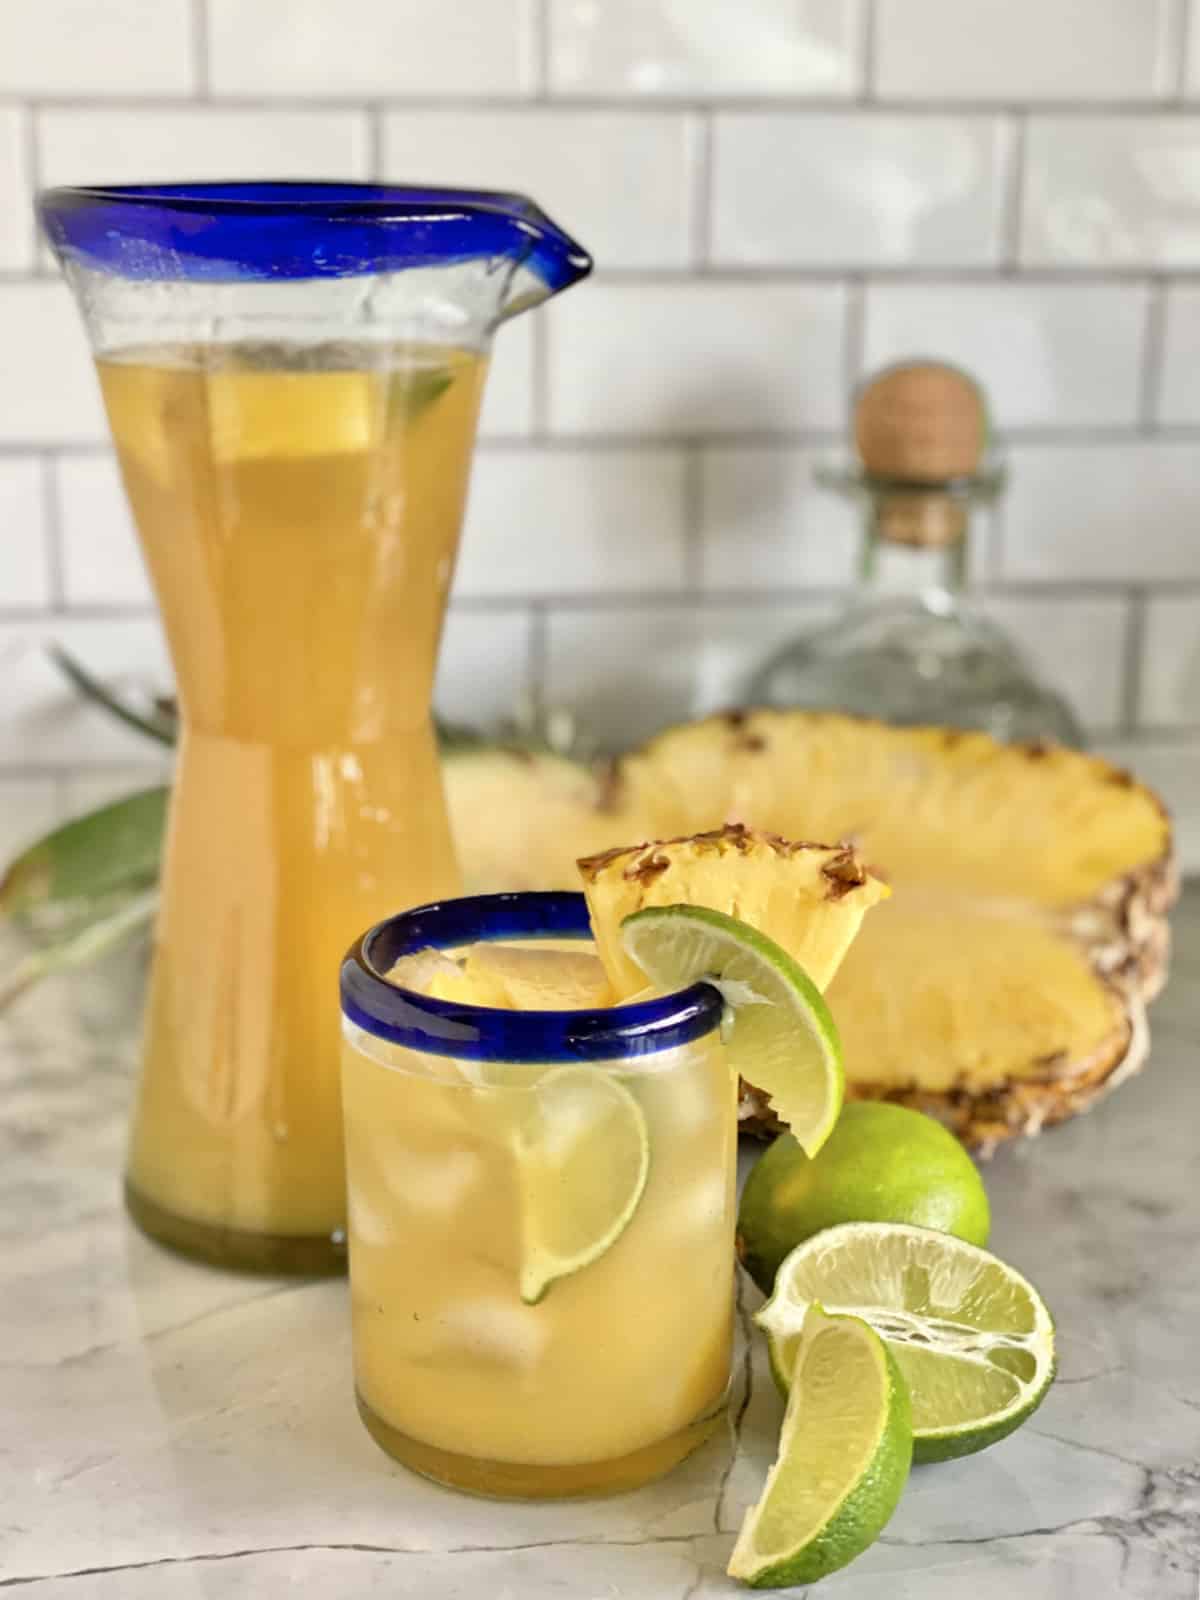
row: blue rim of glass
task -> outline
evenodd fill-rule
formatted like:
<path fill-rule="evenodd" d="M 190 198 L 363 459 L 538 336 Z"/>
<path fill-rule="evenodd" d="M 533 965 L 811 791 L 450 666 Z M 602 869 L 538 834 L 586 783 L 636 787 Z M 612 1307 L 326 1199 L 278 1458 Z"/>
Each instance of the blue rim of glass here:
<path fill-rule="evenodd" d="M 561 1011 L 508 1011 L 442 1000 L 393 984 L 382 975 L 401 957 L 425 949 L 452 948 L 480 940 L 591 938 L 585 897 L 579 893 L 530 891 L 466 897 L 422 906 L 379 922 L 351 947 L 343 962 L 340 976 L 342 1012 L 347 1020 L 378 1038 L 417 1051 L 463 1059 L 513 1063 L 592 1062 L 644 1056 L 681 1046 L 707 1035 L 720 1026 L 723 1002 L 718 991 L 704 982 L 654 1000 L 605 1009 Z"/>
<path fill-rule="evenodd" d="M 133 280 L 236 281 L 338 278 L 479 260 L 519 264 L 539 278 L 547 294 L 555 294 L 588 274 L 593 264 L 587 252 L 525 196 L 497 191 L 346 182 L 258 181 L 54 187 L 39 193 L 37 214 L 58 258 Z"/>

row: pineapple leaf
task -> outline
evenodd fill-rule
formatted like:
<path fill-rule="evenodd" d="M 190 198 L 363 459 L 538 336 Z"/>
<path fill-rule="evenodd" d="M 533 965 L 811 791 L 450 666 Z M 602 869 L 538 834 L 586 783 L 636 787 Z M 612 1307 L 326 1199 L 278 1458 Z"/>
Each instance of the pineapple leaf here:
<path fill-rule="evenodd" d="M 108 687 L 60 646 L 50 645 L 48 652 L 55 664 L 68 680 L 87 698 L 95 702 L 132 728 L 165 745 L 173 746 L 177 741 L 178 719 L 174 712 L 159 702 L 144 711 Z"/>
<path fill-rule="evenodd" d="M 51 974 L 84 966 L 123 944 L 152 924 L 158 901 L 157 889 L 151 888 L 132 896 L 123 897 L 115 905 L 107 899 L 102 910 L 45 945 L 28 953 L 6 972 L 0 972 L 0 1011 L 42 978 Z"/>
<path fill-rule="evenodd" d="M 22 918 L 31 924 L 51 920 L 57 925 L 93 915 L 96 908 L 115 895 L 144 891 L 156 882 L 162 847 L 168 792 L 164 786 L 141 791 L 60 826 L 27 848 L 0 877 L 0 914 Z"/>

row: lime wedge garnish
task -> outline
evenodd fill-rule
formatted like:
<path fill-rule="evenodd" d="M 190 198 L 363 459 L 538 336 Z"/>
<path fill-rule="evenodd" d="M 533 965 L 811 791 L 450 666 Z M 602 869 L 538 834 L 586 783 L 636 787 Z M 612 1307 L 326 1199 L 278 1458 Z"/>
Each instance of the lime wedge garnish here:
<path fill-rule="evenodd" d="M 622 922 L 622 937 L 628 954 L 657 986 L 674 989 L 704 979 L 720 990 L 729 1011 L 726 1041 L 732 1069 L 770 1095 L 775 1110 L 810 1157 L 816 1154 L 833 1129 L 843 1102 L 844 1080 L 840 1042 L 829 1008 L 803 969 L 777 944 L 745 923 L 706 907 L 678 905 L 639 910 Z"/>
<path fill-rule="evenodd" d="M 810 1304 L 863 1318 L 885 1339 L 906 1380 L 911 1394 L 915 1459 L 928 1462 L 973 1453 L 1010 1434 L 1037 1409 L 1053 1380 L 1055 1361 L 1053 1321 L 1043 1299 L 1025 1278 L 987 1251 L 946 1234 L 905 1224 L 848 1223 L 820 1232 L 796 1247 L 778 1268 L 773 1295 L 756 1317 L 768 1336 L 772 1368 L 782 1386 L 789 1384 Z"/>
<path fill-rule="evenodd" d="M 761 1588 L 811 1583 L 848 1564 L 874 1541 L 893 1513 L 907 1479 L 912 1453 L 909 1401 L 903 1380 L 883 1341 L 864 1322 L 852 1317 L 828 1315 L 814 1305 L 807 1314 L 795 1353 L 795 1372 L 775 1465 L 771 1468 L 760 1501 L 746 1513 L 728 1568 L 729 1575 Z"/>
<path fill-rule="evenodd" d="M 644 1190 L 649 1168 L 649 1141 L 644 1111 L 626 1086 L 600 1068 L 570 1065 L 550 1070 L 526 1091 L 514 1138 L 522 1223 L 521 1299 L 531 1305 L 541 1300 L 553 1283 L 593 1263 L 613 1245 L 634 1215 Z"/>

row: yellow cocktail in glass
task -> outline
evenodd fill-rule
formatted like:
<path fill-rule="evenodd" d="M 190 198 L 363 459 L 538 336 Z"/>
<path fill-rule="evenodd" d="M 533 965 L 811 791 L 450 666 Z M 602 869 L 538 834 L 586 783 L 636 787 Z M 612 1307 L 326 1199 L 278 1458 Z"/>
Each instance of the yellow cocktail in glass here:
<path fill-rule="evenodd" d="M 507 1011 L 440 1000 L 391 985 L 383 974 L 408 951 L 485 939 L 588 937 L 583 896 L 526 894 L 453 901 L 392 919 L 361 940 L 343 966 L 343 1093 L 350 1203 L 349 1232 L 356 1382 L 363 1421 L 386 1451 L 430 1477 L 485 1494 L 542 1497 L 621 1490 L 665 1472 L 704 1440 L 722 1414 L 732 1347 L 736 1131 L 735 1086 L 719 1039 L 720 997 L 707 985 L 633 1005 L 577 1012 Z"/>

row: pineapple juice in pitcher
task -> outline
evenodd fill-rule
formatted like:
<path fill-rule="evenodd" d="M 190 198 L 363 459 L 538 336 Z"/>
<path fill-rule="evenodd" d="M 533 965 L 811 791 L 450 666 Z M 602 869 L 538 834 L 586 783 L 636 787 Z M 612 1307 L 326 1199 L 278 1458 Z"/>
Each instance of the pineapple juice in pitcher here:
<path fill-rule="evenodd" d="M 530 201 L 516 194 L 376 184 L 256 181 L 55 188 L 39 196 L 39 216 L 84 316 L 126 485 L 177 674 L 182 732 L 173 788 L 126 1196 L 134 1220 L 159 1241 L 210 1261 L 272 1272 L 341 1270 L 345 1261 L 345 1196 L 338 1075 L 337 963 L 350 938 L 384 913 L 455 891 L 456 873 L 429 710 L 437 649 L 463 509 L 483 377 L 497 326 L 587 275 L 589 257 Z"/>
<path fill-rule="evenodd" d="M 471 352 L 341 344 L 305 349 L 260 345 L 126 350 L 99 360 L 101 382 L 122 471 L 173 652 L 186 717 L 157 960 L 147 1018 L 146 1061 L 130 1153 L 129 1184 L 133 1208 L 264 1234 L 317 1235 L 340 1213 L 344 1179 L 336 1110 L 337 1020 L 328 980 L 352 931 L 401 900 L 422 901 L 456 886 L 427 711 L 442 612 L 452 570 L 485 362 Z"/>

